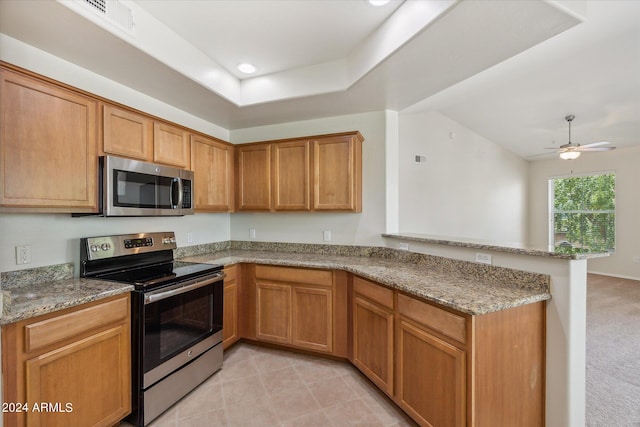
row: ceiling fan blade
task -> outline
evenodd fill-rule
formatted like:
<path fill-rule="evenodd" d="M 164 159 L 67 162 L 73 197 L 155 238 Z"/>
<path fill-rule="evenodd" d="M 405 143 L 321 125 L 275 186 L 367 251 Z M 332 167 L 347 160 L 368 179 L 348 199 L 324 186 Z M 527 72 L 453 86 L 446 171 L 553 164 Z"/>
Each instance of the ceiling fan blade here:
<path fill-rule="evenodd" d="M 580 151 L 589 152 L 606 151 L 610 151 L 616 148 L 617 147 L 590 147 L 584 146 L 577 150 Z"/>
<path fill-rule="evenodd" d="M 548 156 L 556 154 L 557 153 L 551 153 L 547 152 L 549 153 L 543 153 L 537 154 L 526 156 L 526 158 L 536 157 L 543 156 Z"/>
<path fill-rule="evenodd" d="M 601 142 L 596 142 L 588 144 L 581 145 L 581 148 L 593 147 L 610 144 L 612 142 L 606 141 L 599 141 Z"/>

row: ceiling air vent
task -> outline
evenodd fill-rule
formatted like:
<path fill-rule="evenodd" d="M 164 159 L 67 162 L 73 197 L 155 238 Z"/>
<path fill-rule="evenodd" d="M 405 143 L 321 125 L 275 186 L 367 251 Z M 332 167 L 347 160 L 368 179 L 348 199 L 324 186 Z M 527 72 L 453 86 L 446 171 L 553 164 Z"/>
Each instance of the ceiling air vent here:
<path fill-rule="evenodd" d="M 118 0 L 75 0 L 79 3 L 83 4 L 86 9 L 90 10 L 97 15 L 109 22 L 116 25 L 131 35 L 135 35 L 135 23 L 132 9 L 128 6 Z"/>

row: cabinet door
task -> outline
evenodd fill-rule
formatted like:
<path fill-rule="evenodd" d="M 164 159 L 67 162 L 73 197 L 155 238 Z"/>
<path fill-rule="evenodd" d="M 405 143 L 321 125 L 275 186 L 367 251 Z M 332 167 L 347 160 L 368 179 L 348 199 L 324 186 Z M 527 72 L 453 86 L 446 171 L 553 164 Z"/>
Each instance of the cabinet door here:
<path fill-rule="evenodd" d="M 401 318 L 398 330 L 397 401 L 401 407 L 422 425 L 459 427 L 466 425 L 465 412 L 466 404 L 465 393 L 466 375 L 465 352 Z"/>
<path fill-rule="evenodd" d="M 195 207 L 196 211 L 217 212 L 228 212 L 233 210 L 233 147 L 229 145 L 207 138 L 192 134 L 191 139 L 191 167 L 194 172 L 195 186 Z"/>
<path fill-rule="evenodd" d="M 361 212 L 361 141 L 355 136 L 340 136 L 338 137 L 327 137 L 314 141 L 314 210 L 350 211 Z"/>
<path fill-rule="evenodd" d="M 275 210 L 310 210 L 310 204 L 309 192 L 310 182 L 310 170 L 309 141 L 297 141 L 293 142 L 273 144 L 273 198 L 274 196 L 273 206 Z"/>
<path fill-rule="evenodd" d="M 282 284 L 256 282 L 256 339 L 288 344 L 291 343 L 291 285 Z"/>
<path fill-rule="evenodd" d="M 238 270 L 238 265 L 226 266 L 224 271 L 227 276 L 224 281 L 223 319 L 223 348 L 227 348 L 237 341 L 239 339 L 238 326 L 238 311 L 239 303 L 238 299 L 239 295 L 237 278 Z"/>
<path fill-rule="evenodd" d="M 353 306 L 353 363 L 382 390 L 389 395 L 393 396 L 393 312 L 378 305 L 361 298 L 355 295 Z"/>
<path fill-rule="evenodd" d="M 155 162 L 190 169 L 189 140 L 189 134 L 183 129 L 164 123 L 154 122 L 154 134 L 153 138 L 154 142 L 153 151 L 154 152 L 153 161 Z"/>
<path fill-rule="evenodd" d="M 31 404 L 48 404 L 47 409 L 38 411 L 30 410 L 27 414 L 27 426 L 108 426 L 116 424 L 130 412 L 131 398 L 130 380 L 129 329 L 126 324 L 109 329 L 50 352 L 26 361 L 27 401 Z"/>
<path fill-rule="evenodd" d="M 224 288 L 223 315 L 223 348 L 227 348 L 238 339 L 237 309 L 238 295 L 236 282 L 229 284 L 225 284 Z"/>
<path fill-rule="evenodd" d="M 271 159 L 271 144 L 262 144 L 238 148 L 237 157 L 237 171 L 238 175 L 237 186 L 237 204 L 238 210 L 271 210 L 271 173 L 270 169 Z"/>
<path fill-rule="evenodd" d="M 151 154 L 153 142 L 153 123 L 152 119 L 143 115 L 134 112 L 121 109 L 105 104 L 103 107 L 103 149 L 105 153 L 123 156 L 137 159 L 145 161 L 151 161 Z"/>
<path fill-rule="evenodd" d="M 314 350 L 326 352 L 331 352 L 333 348 L 333 327 L 332 290 L 330 289 L 309 287 L 293 285 L 293 301 L 292 322 L 293 326 L 292 343 L 294 345 Z"/>
<path fill-rule="evenodd" d="M 0 206 L 23 208 L 41 208 L 45 210 L 67 212 L 91 212 L 97 210 L 97 102 L 73 91 L 7 70 L 0 70 L 0 176 Z"/>

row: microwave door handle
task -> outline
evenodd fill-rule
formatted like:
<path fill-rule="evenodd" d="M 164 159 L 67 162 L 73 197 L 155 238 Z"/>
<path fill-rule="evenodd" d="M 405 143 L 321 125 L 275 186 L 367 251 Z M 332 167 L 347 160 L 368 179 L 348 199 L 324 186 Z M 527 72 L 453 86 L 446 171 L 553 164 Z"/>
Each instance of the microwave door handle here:
<path fill-rule="evenodd" d="M 181 178 L 178 178 L 178 201 L 177 208 L 182 208 L 183 204 L 184 193 L 183 182 Z"/>
<path fill-rule="evenodd" d="M 170 204 L 173 210 L 179 208 L 182 204 L 182 200 L 183 196 L 182 194 L 183 190 L 182 186 L 182 182 L 180 178 L 174 178 L 171 185 Z M 177 198 L 178 202 L 174 203 Z"/>

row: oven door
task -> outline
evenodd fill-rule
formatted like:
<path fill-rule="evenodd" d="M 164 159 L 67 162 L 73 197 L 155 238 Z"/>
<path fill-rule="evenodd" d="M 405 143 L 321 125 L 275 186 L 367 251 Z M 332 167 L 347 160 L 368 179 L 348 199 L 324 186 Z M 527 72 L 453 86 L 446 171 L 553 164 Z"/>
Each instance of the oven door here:
<path fill-rule="evenodd" d="M 220 272 L 205 277 L 143 293 L 143 312 L 144 324 L 140 325 L 142 332 L 142 388 L 145 389 L 197 357 L 222 341 L 223 297 L 223 283 L 224 273 Z"/>

